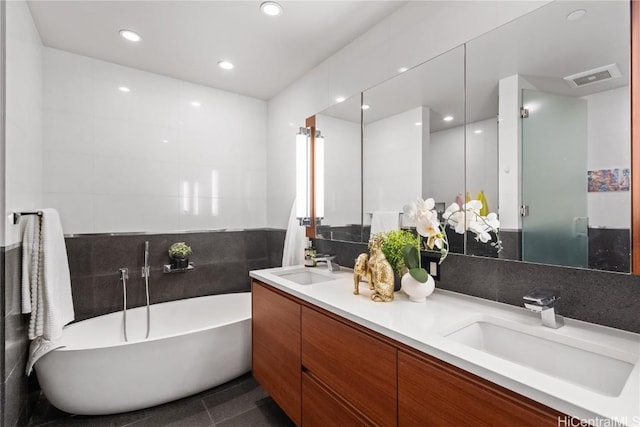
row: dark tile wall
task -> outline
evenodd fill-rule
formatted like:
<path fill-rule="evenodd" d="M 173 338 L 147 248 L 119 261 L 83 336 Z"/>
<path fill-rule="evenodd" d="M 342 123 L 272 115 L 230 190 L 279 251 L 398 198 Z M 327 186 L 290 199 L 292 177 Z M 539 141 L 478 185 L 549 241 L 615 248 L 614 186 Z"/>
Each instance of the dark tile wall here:
<path fill-rule="evenodd" d="M 3 344 L 2 359 L 2 370 L 3 376 L 1 402 L 2 426 L 9 427 L 23 425 L 28 416 L 28 379 L 24 374 L 28 349 L 27 329 L 29 316 L 21 314 L 21 246 L 16 247 L 3 248 L 1 252 L 3 289 L 2 298 L 2 340 Z"/>
<path fill-rule="evenodd" d="M 631 252 L 631 234 L 629 229 L 611 229 L 589 228 L 588 232 L 589 242 L 589 264 L 590 268 L 609 271 L 626 272 L 630 272 Z"/>
<path fill-rule="evenodd" d="M 640 305 L 640 276 L 621 273 L 553 266 L 490 258 L 450 254 L 441 266 L 440 273 L 441 277 L 436 286 L 440 288 L 517 306 L 522 306 L 522 296 L 536 286 L 559 290 L 562 298 L 557 309 L 561 315 L 572 318 L 630 331 L 640 333 L 640 317 L 637 312 Z M 335 254 L 339 264 L 352 268 L 357 254 L 368 251 L 365 243 L 352 243 L 315 239 L 314 244 L 321 252 Z"/>
<path fill-rule="evenodd" d="M 630 270 L 631 239 L 629 229 L 612 229 L 588 228 L 588 264 L 590 269 L 628 273 Z M 522 230 L 505 230 L 500 232 L 500 236 L 503 243 L 503 249 L 499 257 L 503 259 L 514 260 L 518 260 L 522 259 L 521 247 L 522 247 Z M 487 254 L 468 247 L 467 253 L 480 256 L 488 256 Z M 484 244 L 485 248 L 491 247 Z"/>
<path fill-rule="evenodd" d="M 248 272 L 252 270 L 273 267 L 281 265 L 285 231 L 281 230 L 256 229 L 256 230 L 196 232 L 178 234 L 98 235 L 82 235 L 66 238 L 66 242 L 71 275 L 73 298 L 77 321 L 122 309 L 122 284 L 119 280 L 118 268 L 128 268 L 127 295 L 129 307 L 145 305 L 144 279 L 140 276 L 144 258 L 144 242 L 149 240 L 151 273 L 149 286 L 151 303 L 215 294 L 249 291 L 250 287 Z M 193 271 L 166 274 L 162 272 L 163 265 L 170 263 L 167 251 L 171 243 L 185 241 L 193 250 L 190 260 L 196 266 Z"/>

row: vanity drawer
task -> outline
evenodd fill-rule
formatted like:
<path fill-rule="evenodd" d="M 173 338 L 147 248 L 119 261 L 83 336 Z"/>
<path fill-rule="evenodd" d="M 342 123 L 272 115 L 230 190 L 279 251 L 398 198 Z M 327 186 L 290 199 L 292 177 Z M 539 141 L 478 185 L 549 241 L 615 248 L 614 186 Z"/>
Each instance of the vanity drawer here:
<path fill-rule="evenodd" d="M 373 426 L 375 425 L 347 403 L 338 398 L 315 378 L 307 372 L 303 372 L 302 377 L 302 420 L 304 427 L 351 426 L 349 427 L 366 426 Z"/>
<path fill-rule="evenodd" d="M 369 334 L 334 318 L 307 307 L 302 307 L 302 365 L 321 383 L 368 416 L 373 423 L 384 426 L 394 426 L 397 422 L 397 352 L 396 348 L 381 341 Z"/>
<path fill-rule="evenodd" d="M 399 426 L 447 426 L 528 427 L 558 426 L 559 417 L 564 420 L 572 420 L 563 414 L 476 376 L 430 357 L 398 350 L 398 372 Z"/>

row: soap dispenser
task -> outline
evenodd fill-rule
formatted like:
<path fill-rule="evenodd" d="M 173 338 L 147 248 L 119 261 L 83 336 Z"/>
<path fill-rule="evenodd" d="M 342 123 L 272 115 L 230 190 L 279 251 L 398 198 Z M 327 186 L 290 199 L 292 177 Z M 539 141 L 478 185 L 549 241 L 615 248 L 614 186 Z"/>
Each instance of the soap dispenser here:
<path fill-rule="evenodd" d="M 304 265 L 307 267 L 315 267 L 316 263 L 315 258 L 316 252 L 315 248 L 314 248 L 311 240 L 307 238 L 306 247 L 305 246 L 304 257 Z"/>

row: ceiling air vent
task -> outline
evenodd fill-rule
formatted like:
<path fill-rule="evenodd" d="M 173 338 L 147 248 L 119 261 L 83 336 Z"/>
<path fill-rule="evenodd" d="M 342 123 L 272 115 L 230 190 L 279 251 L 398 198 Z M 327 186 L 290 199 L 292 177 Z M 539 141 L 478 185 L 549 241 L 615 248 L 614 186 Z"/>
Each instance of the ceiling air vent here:
<path fill-rule="evenodd" d="M 590 70 L 564 77 L 564 80 L 568 82 L 573 87 L 580 87 L 622 76 L 616 64 L 611 64 L 606 66 L 600 67 Z"/>

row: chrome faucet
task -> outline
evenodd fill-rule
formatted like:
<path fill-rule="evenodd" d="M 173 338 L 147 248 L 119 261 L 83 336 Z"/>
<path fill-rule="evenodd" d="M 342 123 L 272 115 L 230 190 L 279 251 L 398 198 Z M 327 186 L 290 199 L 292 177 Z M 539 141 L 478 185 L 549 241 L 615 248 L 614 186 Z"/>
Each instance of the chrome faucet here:
<path fill-rule="evenodd" d="M 340 267 L 335 260 L 336 256 L 334 255 L 328 255 L 324 254 L 326 255 L 318 255 L 314 256 L 314 260 L 317 262 L 326 262 L 329 271 L 333 272 L 337 271 L 341 268 Z"/>
<path fill-rule="evenodd" d="M 557 291 L 543 289 L 536 289 L 523 297 L 525 307 L 535 312 L 541 313 L 542 325 L 548 327 L 556 329 L 564 325 L 564 321 L 562 316 L 556 315 L 555 310 L 555 306 L 561 297 Z"/>

